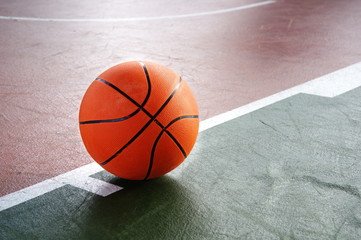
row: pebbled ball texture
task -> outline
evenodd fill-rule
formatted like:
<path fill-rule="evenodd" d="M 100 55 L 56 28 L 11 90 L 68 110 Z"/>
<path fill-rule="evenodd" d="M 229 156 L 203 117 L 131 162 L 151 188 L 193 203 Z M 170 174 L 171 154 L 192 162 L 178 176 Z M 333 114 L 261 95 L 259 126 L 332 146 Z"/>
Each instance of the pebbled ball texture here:
<path fill-rule="evenodd" d="M 109 172 L 121 178 L 132 180 L 144 180 L 162 176 L 180 165 L 189 154 L 196 140 L 199 126 L 198 109 L 196 101 L 189 87 L 179 75 L 162 65 L 150 62 L 138 62 L 134 61 L 120 64 L 110 68 L 104 72 L 91 83 L 84 96 L 81 103 L 79 115 L 80 132 L 86 149 L 93 159 Z"/>

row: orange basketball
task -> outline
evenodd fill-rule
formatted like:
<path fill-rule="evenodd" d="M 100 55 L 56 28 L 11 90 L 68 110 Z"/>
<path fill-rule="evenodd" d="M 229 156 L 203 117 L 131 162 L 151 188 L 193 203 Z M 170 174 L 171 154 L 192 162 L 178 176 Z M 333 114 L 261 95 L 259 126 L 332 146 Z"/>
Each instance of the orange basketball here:
<path fill-rule="evenodd" d="M 166 67 L 155 63 L 147 62 L 137 62 L 133 61 L 120 64 L 110 68 L 93 81 L 87 90 L 81 103 L 79 117 L 80 131 L 85 147 L 94 160 L 108 171 L 121 178 L 132 180 L 144 180 L 162 176 L 180 165 L 189 154 L 197 138 L 199 124 L 198 109 L 196 101 L 188 85 L 179 75 Z"/>

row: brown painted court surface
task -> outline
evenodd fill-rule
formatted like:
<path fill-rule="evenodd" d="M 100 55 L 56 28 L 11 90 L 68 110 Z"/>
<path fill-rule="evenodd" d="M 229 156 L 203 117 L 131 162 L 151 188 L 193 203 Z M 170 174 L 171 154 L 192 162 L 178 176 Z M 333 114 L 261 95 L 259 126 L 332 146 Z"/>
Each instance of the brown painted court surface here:
<path fill-rule="evenodd" d="M 102 71 L 115 64 L 130 60 L 153 61 L 167 66 L 180 74 L 192 88 L 198 101 L 202 120 L 210 119 L 217 115 L 248 104 L 346 67 L 357 70 L 343 79 L 345 85 L 360 78 L 360 67 L 354 67 L 361 59 L 361 1 L 216 1 L 168 2 L 154 1 L 103 2 L 99 1 L 62 2 L 34 1 L 29 5 L 21 1 L 0 2 L 0 68 L 1 78 L 0 127 L 1 151 L 0 172 L 0 207 L 9 203 L 2 202 L 10 194 L 93 162 L 81 142 L 78 127 L 78 110 L 81 99 L 87 87 Z M 0 239 L 258 239 L 359 239 L 361 235 L 360 195 L 361 123 L 360 88 L 351 89 L 332 98 L 303 94 L 294 95 L 255 111 L 201 132 L 197 143 L 185 166 L 171 174 L 152 181 L 136 184 L 122 181 L 104 172 L 95 173 L 90 177 L 125 188 L 105 197 L 66 184 L 30 200 L 0 211 Z M 333 86 L 321 85 L 326 90 Z"/>

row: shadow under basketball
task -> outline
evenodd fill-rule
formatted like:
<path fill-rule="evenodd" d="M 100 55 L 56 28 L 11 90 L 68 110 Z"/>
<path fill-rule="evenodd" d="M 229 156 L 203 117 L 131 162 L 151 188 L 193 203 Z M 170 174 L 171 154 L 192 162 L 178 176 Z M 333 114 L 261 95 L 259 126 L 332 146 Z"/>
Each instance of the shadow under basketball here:
<path fill-rule="evenodd" d="M 192 199 L 192 193 L 185 188 L 175 180 L 170 177 L 166 176 L 151 180 L 145 181 L 130 181 L 111 176 L 110 174 L 104 171 L 96 175 L 97 178 L 105 179 L 109 182 L 124 187 L 124 189 L 106 197 L 102 197 L 96 196 L 88 201 L 89 209 L 85 218 L 84 228 L 80 231 L 79 237 L 87 239 L 171 239 L 180 234 L 187 229 L 198 222 L 197 210 Z"/>

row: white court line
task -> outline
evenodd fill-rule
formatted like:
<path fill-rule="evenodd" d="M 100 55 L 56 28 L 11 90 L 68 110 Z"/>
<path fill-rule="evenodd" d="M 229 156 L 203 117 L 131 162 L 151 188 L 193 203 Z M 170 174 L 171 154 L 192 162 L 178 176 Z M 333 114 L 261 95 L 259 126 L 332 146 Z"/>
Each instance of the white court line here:
<path fill-rule="evenodd" d="M 137 21 L 141 21 L 173 19 L 185 18 L 203 16 L 211 15 L 220 14 L 237 11 L 262 6 L 277 2 L 274 0 L 269 0 L 271 1 L 266 1 L 237 7 L 213 11 L 194 13 L 189 14 L 173 15 L 166 16 L 146 17 L 122 18 L 76 18 L 69 19 L 63 18 L 47 18 L 27 17 L 5 16 L 0 16 L 0 20 L 8 20 L 27 21 L 50 22 L 122 22 Z"/>
<path fill-rule="evenodd" d="M 108 195 L 123 189 L 122 187 L 112 184 L 93 178 L 89 177 L 89 176 L 105 169 L 99 166 L 95 161 L 93 163 L 83 166 L 68 172 L 49 179 L 31 186 L 9 194 L 2 197 L 0 197 L 0 212 L 8 208 L 12 207 L 29 200 L 42 195 L 56 189 L 68 184 L 82 189 L 104 197 Z"/>
<path fill-rule="evenodd" d="M 259 100 L 235 109 L 205 120 L 200 123 L 200 132 L 241 116 L 269 105 L 300 93 L 305 93 L 327 97 L 334 97 L 343 93 L 361 86 L 361 62 L 313 80 L 294 87 Z M 123 189 L 120 187 L 88 176 L 104 170 L 98 164 L 94 162 L 71 171 L 36 184 L 13 193 L 0 197 L 0 211 L 7 209 L 61 187 L 67 184 L 71 185 L 102 196 L 106 196 Z M 182 165 L 168 175 L 178 177 L 183 169 L 191 162 L 186 160 Z"/>
<path fill-rule="evenodd" d="M 238 117 L 287 98 L 300 93 L 306 93 L 326 97 L 334 97 L 341 94 L 358 87 L 361 85 L 361 62 L 323 76 L 286 90 L 243 106 L 208 119 L 205 120 L 200 123 L 200 131 L 203 131 L 207 129 Z"/>

